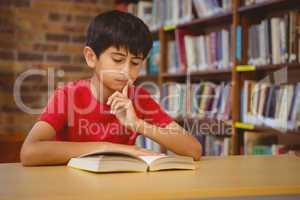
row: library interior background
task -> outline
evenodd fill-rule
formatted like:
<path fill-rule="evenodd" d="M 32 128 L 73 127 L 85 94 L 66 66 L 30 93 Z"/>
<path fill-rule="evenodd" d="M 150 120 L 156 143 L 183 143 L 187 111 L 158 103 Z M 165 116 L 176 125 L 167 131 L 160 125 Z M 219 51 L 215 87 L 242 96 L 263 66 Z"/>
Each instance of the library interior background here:
<path fill-rule="evenodd" d="M 134 84 L 146 88 L 160 105 L 172 118 L 195 136 L 203 146 L 203 156 L 299 154 L 300 148 L 300 2 L 295 0 L 158 0 L 12 0 L 0 0 L 0 163 L 19 162 L 19 151 L 24 140 L 57 86 L 76 80 L 91 77 L 92 71 L 88 68 L 82 53 L 85 41 L 87 25 L 97 14 L 111 10 L 118 10 L 131 13 L 142 19 L 148 26 L 153 36 L 153 47 L 144 63 L 139 77 Z M 171 152 L 150 139 L 139 136 L 135 142 L 138 146 L 170 154 Z"/>

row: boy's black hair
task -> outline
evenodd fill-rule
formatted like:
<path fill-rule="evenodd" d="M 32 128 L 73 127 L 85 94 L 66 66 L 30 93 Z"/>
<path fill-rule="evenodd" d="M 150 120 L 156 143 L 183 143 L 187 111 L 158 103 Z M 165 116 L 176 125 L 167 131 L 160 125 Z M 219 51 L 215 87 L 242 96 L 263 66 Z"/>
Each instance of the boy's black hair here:
<path fill-rule="evenodd" d="M 131 14 L 119 11 L 113 10 L 115 11 L 109 11 L 98 15 L 93 19 L 89 25 L 87 32 L 86 45 L 90 47 L 95 53 L 98 56 L 111 46 L 118 48 L 124 48 L 128 49 L 131 54 L 137 55 L 142 54 L 145 59 L 149 52 L 152 47 L 152 36 L 148 28 L 141 19 Z"/>

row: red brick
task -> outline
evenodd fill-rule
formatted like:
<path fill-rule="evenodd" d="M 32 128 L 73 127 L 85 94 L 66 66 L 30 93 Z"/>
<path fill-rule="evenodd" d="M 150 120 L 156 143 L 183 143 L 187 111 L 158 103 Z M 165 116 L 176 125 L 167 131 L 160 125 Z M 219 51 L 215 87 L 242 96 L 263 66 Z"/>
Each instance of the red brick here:
<path fill-rule="evenodd" d="M 81 35 L 77 36 L 73 36 L 72 38 L 72 42 L 81 43 L 85 43 L 86 40 L 85 35 Z"/>
<path fill-rule="evenodd" d="M 66 34 L 49 33 L 48 33 L 46 35 L 46 39 L 47 41 L 60 42 L 69 42 L 70 40 L 70 36 Z"/>
<path fill-rule="evenodd" d="M 35 51 L 50 52 L 56 52 L 58 49 L 58 45 L 54 44 L 48 44 L 38 43 L 33 45 L 33 50 Z"/>
<path fill-rule="evenodd" d="M 76 65 L 61 65 L 60 69 L 66 72 L 81 72 L 88 71 L 88 67 L 86 66 L 87 67 L 83 67 Z"/>
<path fill-rule="evenodd" d="M 42 54 L 32 53 L 22 52 L 18 52 L 18 60 L 21 61 L 43 61 L 43 56 Z"/>
<path fill-rule="evenodd" d="M 71 56 L 65 55 L 59 55 L 49 54 L 46 56 L 46 60 L 50 62 L 54 62 L 65 63 L 70 63 L 71 58 L 69 57 Z"/>
<path fill-rule="evenodd" d="M 57 22 L 57 21 L 70 22 L 72 21 L 72 15 L 68 14 L 57 13 L 55 12 L 50 12 L 48 16 L 49 18 L 49 20 Z"/>
<path fill-rule="evenodd" d="M 78 15 L 74 17 L 74 22 L 76 23 L 80 22 L 78 23 L 86 23 L 87 24 L 92 21 L 92 20 L 94 16 L 86 15 Z"/>
<path fill-rule="evenodd" d="M 0 50 L 0 59 L 5 60 L 14 60 L 15 58 L 15 53 L 12 51 L 10 51 Z"/>

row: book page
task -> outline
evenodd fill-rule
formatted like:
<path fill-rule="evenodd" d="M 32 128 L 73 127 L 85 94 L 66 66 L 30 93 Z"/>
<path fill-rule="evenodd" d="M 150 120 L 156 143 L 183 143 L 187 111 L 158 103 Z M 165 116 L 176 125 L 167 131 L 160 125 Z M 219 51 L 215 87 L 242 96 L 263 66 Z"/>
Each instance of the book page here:
<path fill-rule="evenodd" d="M 100 151 L 96 151 L 85 154 L 84 154 L 78 157 L 81 158 L 90 156 L 103 155 L 120 155 L 127 156 L 139 159 L 139 157 L 135 155 L 124 151 L 112 150 L 104 150 Z"/>
<path fill-rule="evenodd" d="M 139 156 L 139 158 L 140 158 L 144 161 L 149 165 L 154 161 L 161 158 L 166 157 L 168 157 L 166 155 L 162 154 L 163 155 L 153 156 Z"/>

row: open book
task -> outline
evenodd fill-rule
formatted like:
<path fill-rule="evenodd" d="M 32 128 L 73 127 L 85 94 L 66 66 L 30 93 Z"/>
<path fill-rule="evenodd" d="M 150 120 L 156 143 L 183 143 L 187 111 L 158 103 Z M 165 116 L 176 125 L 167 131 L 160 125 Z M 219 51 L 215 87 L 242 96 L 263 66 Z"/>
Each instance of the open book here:
<path fill-rule="evenodd" d="M 194 160 L 190 157 L 173 155 L 169 156 L 165 155 L 151 156 L 137 156 L 126 152 L 118 151 L 98 151 L 82 155 L 76 158 L 72 158 L 68 163 L 68 166 L 73 168 L 95 172 L 116 172 L 135 171 L 137 172 L 154 171 L 170 169 L 195 169 Z"/>

